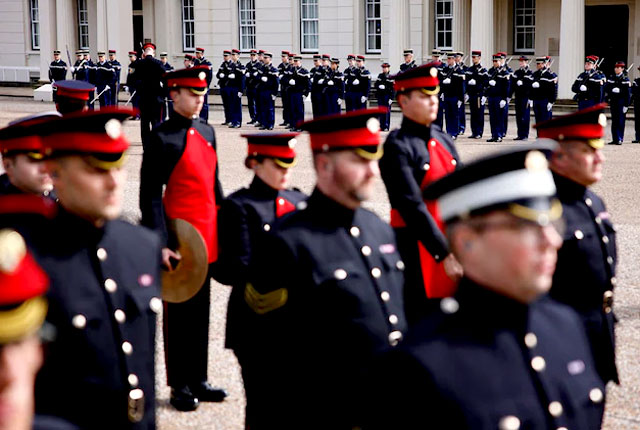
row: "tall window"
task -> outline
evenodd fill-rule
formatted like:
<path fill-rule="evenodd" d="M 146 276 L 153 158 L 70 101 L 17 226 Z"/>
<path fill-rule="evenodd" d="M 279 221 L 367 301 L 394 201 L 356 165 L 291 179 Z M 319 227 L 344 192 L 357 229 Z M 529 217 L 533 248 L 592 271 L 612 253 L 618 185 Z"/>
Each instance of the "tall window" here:
<path fill-rule="evenodd" d="M 194 0 L 182 0 L 182 23 L 183 45 L 183 50 L 187 52 L 195 50 L 195 32 L 194 9 Z"/>
<path fill-rule="evenodd" d="M 435 44 L 437 49 L 453 49 L 453 0 L 435 0 Z"/>
<path fill-rule="evenodd" d="M 248 51 L 255 48 L 256 30 L 255 7 L 255 0 L 239 0 L 239 9 L 240 51 Z"/>
<path fill-rule="evenodd" d="M 39 7 L 38 0 L 30 0 L 30 14 L 31 36 L 31 45 L 33 50 L 40 50 L 40 38 L 39 15 Z"/>
<path fill-rule="evenodd" d="M 318 16 L 318 0 L 301 0 L 300 4 L 301 12 L 301 40 L 302 38 L 301 49 L 302 52 L 318 52 L 319 41 L 318 34 L 319 25 Z"/>
<path fill-rule="evenodd" d="M 89 49 L 89 26 L 88 13 L 87 0 L 78 0 L 78 27 L 79 47 L 82 49 Z"/>
<path fill-rule="evenodd" d="M 514 0 L 514 52 L 529 53 L 533 53 L 535 49 L 535 0 Z"/>
<path fill-rule="evenodd" d="M 380 53 L 382 46 L 382 30 L 381 7 L 381 0 L 365 0 L 365 19 L 366 21 L 365 26 L 366 32 L 365 36 L 366 42 L 366 53 Z"/>

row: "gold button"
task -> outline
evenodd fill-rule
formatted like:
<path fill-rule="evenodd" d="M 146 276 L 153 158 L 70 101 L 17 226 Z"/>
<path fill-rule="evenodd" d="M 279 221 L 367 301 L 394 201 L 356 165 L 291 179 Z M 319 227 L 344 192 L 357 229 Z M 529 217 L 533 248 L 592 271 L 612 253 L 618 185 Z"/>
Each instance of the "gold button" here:
<path fill-rule="evenodd" d="M 574 232 L 574 236 L 579 240 L 583 239 L 584 238 L 584 234 L 581 230 L 577 230 Z"/>
<path fill-rule="evenodd" d="M 590 207 L 592 206 L 592 200 L 590 198 L 586 198 L 585 200 L 585 204 Z"/>
<path fill-rule="evenodd" d="M 380 295 L 381 299 L 385 302 L 388 302 L 390 299 L 390 293 L 386 291 L 382 291 Z"/>
<path fill-rule="evenodd" d="M 425 163 L 422 168 L 423 168 L 424 171 L 428 171 L 430 168 L 430 167 L 429 163 Z"/>
<path fill-rule="evenodd" d="M 602 239 L 603 243 L 608 244 L 609 242 L 609 238 L 607 236 L 603 236 Z"/>
<path fill-rule="evenodd" d="M 268 232 L 269 230 L 270 232 L 271 226 L 269 224 L 265 224 L 263 227 L 263 230 Z"/>
<path fill-rule="evenodd" d="M 72 319 L 72 324 L 75 328 L 80 329 L 82 329 L 86 327 L 86 317 L 81 314 L 77 314 L 79 315 L 75 315 Z"/>
<path fill-rule="evenodd" d="M 534 370 L 538 372 L 542 372 L 545 368 L 546 367 L 546 363 L 543 357 L 539 356 L 535 356 L 531 361 L 531 365 Z"/>
<path fill-rule="evenodd" d="M 364 256 L 369 256 L 371 253 L 371 249 L 370 247 L 365 245 L 361 249 L 361 251 Z"/>
<path fill-rule="evenodd" d="M 114 293 L 117 289 L 117 285 L 115 281 L 109 278 L 107 278 L 104 282 L 104 286 L 107 292 L 108 291 L 110 293 Z"/>
<path fill-rule="evenodd" d="M 435 140 L 431 140 L 430 142 L 431 146 L 435 147 L 436 145 L 436 144 Z"/>
<path fill-rule="evenodd" d="M 192 135 L 194 135 L 195 131 L 194 133 L 194 130 L 190 130 L 189 133 Z"/>
<path fill-rule="evenodd" d="M 452 165 L 455 166 L 457 165 L 457 161 L 454 159 L 452 159 L 451 162 Z"/>
<path fill-rule="evenodd" d="M 501 418 L 498 425 L 499 429 L 500 430 L 519 430 L 520 426 L 520 420 L 516 417 L 511 415 L 509 416 L 505 416 Z"/>
<path fill-rule="evenodd" d="M 537 336 L 533 333 L 527 333 L 524 338 L 525 345 L 529 348 L 531 349 L 536 347 L 537 345 Z"/>
<path fill-rule="evenodd" d="M 405 265 L 403 261 L 402 260 L 398 260 L 400 261 L 397 261 L 396 266 L 398 270 L 403 271 L 405 269 Z"/>
<path fill-rule="evenodd" d="M 129 342 L 125 341 L 126 342 L 123 342 L 121 347 L 122 347 L 123 352 L 127 355 L 131 355 L 133 351 L 133 347 L 132 346 Z"/>
<path fill-rule="evenodd" d="M 117 309 L 114 313 L 114 317 L 117 322 L 120 323 L 124 323 L 126 319 L 126 317 L 125 313 L 121 309 Z"/>
<path fill-rule="evenodd" d="M 105 261 L 107 258 L 107 251 L 103 248 L 99 248 L 96 253 L 97 254 L 97 258 L 101 261 Z"/>
<path fill-rule="evenodd" d="M 403 336 L 401 332 L 396 330 L 396 331 L 391 332 L 388 337 L 389 342 L 391 346 L 396 346 L 402 338 Z"/>
<path fill-rule="evenodd" d="M 381 271 L 379 268 L 375 267 L 372 269 L 371 270 L 371 274 L 374 278 L 378 278 L 380 277 L 382 272 Z"/>
<path fill-rule="evenodd" d="M 442 299 L 440 303 L 440 307 L 442 311 L 443 312 L 447 314 L 452 314 L 456 313 L 459 309 L 459 304 L 456 299 L 455 299 L 451 297 L 447 297 Z"/>
<path fill-rule="evenodd" d="M 128 382 L 131 387 L 131 388 L 135 388 L 138 386 L 139 382 L 139 381 L 138 377 L 134 374 L 130 374 L 127 379 L 128 379 Z"/>
<path fill-rule="evenodd" d="M 554 401 L 549 404 L 548 409 L 549 413 L 554 417 L 559 417 L 563 412 L 563 408 L 561 403 L 557 401 Z"/>
<path fill-rule="evenodd" d="M 592 388 L 594 389 L 590 390 L 589 395 L 590 400 L 594 403 L 598 403 L 602 402 L 604 396 L 602 390 L 598 388 Z"/>
<path fill-rule="evenodd" d="M 284 203 L 284 199 L 280 198 L 278 200 L 278 204 L 281 205 L 285 204 Z"/>
<path fill-rule="evenodd" d="M 150 308 L 153 312 L 157 314 L 158 313 L 162 310 L 162 301 L 158 297 L 154 297 L 150 300 L 149 304 Z"/>
<path fill-rule="evenodd" d="M 393 314 L 389 316 L 389 322 L 394 325 L 398 323 L 398 317 L 395 315 Z"/>
<path fill-rule="evenodd" d="M 335 279 L 339 280 L 343 280 L 346 279 L 347 275 L 347 272 L 343 269 L 338 269 L 334 271 L 334 275 Z"/>
<path fill-rule="evenodd" d="M 360 233 L 360 229 L 358 227 L 354 226 L 350 228 L 350 233 L 352 237 L 359 237 Z"/>

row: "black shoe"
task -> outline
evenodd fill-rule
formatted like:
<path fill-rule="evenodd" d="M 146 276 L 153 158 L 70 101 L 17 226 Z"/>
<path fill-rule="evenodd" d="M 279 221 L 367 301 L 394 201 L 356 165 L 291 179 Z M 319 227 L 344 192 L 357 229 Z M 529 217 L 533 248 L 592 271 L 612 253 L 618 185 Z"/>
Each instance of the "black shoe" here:
<path fill-rule="evenodd" d="M 224 122 L 219 125 L 223 126 L 228 125 L 231 123 Z"/>
<path fill-rule="evenodd" d="M 246 123 L 248 125 L 252 125 L 256 122 L 253 120 L 250 121 Z"/>
<path fill-rule="evenodd" d="M 622 145 L 623 142 L 622 141 L 618 141 L 617 140 L 616 145 Z"/>
<path fill-rule="evenodd" d="M 640 140 L 633 140 L 632 143 L 640 143 Z"/>
<path fill-rule="evenodd" d="M 176 388 L 171 387 L 171 392 L 170 403 L 173 407 L 179 411 L 186 412 L 193 411 L 197 409 L 199 405 L 199 401 L 197 397 L 193 394 L 187 386 L 184 386 Z"/>
<path fill-rule="evenodd" d="M 260 125 L 259 130 L 265 130 L 268 128 L 264 126 L 261 126 Z"/>
<path fill-rule="evenodd" d="M 512 140 L 517 141 L 523 141 L 528 139 L 524 137 L 523 137 L 517 137 Z"/>
<path fill-rule="evenodd" d="M 268 130 L 273 130 L 274 127 L 273 126 L 271 127 L 265 128 Z"/>
<path fill-rule="evenodd" d="M 286 122 L 283 122 L 278 125 L 280 126 L 289 126 L 290 124 Z"/>
<path fill-rule="evenodd" d="M 232 128 L 239 128 L 242 126 L 239 124 L 235 124 L 230 127 Z"/>
<path fill-rule="evenodd" d="M 229 395 L 225 389 L 211 386 L 207 381 L 201 383 L 194 386 L 190 386 L 191 390 L 194 394 L 200 401 L 207 402 L 222 402 Z"/>
<path fill-rule="evenodd" d="M 258 122 L 257 121 L 254 125 L 254 126 L 260 128 L 258 127 L 262 127 L 262 125 Z"/>
<path fill-rule="evenodd" d="M 488 142 L 496 142 L 499 140 L 496 138 L 491 138 L 489 139 L 485 140 Z"/>

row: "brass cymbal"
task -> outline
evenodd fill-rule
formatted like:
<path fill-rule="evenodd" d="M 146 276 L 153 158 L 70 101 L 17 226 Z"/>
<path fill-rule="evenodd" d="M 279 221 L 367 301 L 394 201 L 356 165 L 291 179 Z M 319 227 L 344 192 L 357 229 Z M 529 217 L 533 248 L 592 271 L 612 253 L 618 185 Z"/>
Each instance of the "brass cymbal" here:
<path fill-rule="evenodd" d="M 187 221 L 180 219 L 171 219 L 168 226 L 176 236 L 178 244 L 177 251 L 182 258 L 174 266 L 172 271 L 162 270 L 162 296 L 164 301 L 171 303 L 181 303 L 193 297 L 201 288 L 206 278 L 208 271 L 207 250 L 205 242 L 200 233 Z"/>

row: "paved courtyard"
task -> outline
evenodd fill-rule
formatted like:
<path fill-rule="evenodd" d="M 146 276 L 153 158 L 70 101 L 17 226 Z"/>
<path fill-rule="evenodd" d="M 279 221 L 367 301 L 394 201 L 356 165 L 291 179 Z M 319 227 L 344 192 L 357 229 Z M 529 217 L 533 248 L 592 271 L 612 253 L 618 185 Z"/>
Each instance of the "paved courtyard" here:
<path fill-rule="evenodd" d="M 595 188 L 607 204 L 617 228 L 619 259 L 615 310 L 620 321 L 617 329 L 618 361 L 621 377 L 621 386 L 609 386 L 606 417 L 604 428 L 608 430 L 640 430 L 640 265 L 636 262 L 640 247 L 640 168 L 640 145 L 628 143 L 621 146 L 605 146 L 604 151 L 606 159 L 604 180 Z M 212 286 L 212 297 L 209 360 L 209 381 L 229 389 L 230 397 L 222 404 L 202 404 L 195 413 L 178 413 L 168 405 L 169 393 L 165 379 L 163 346 L 159 337 L 157 353 L 158 430 L 208 429 L 215 430 L 239 430 L 243 429 L 244 401 L 241 375 L 234 355 L 224 348 L 224 327 L 229 288 L 214 282 Z M 222 122 L 221 106 L 212 106 L 210 122 L 216 129 L 221 178 L 226 194 L 249 184 L 252 175 L 243 165 L 247 143 L 239 134 L 257 131 L 253 127 L 244 125 L 240 130 L 217 126 Z M 132 144 L 127 164 L 128 176 L 126 192 L 125 217 L 134 222 L 140 217 L 138 206 L 139 172 L 142 152 L 138 122 L 132 121 L 124 126 Z M 27 99 L 0 96 L 0 128 L 10 121 L 26 115 L 55 108 L 52 103 L 36 102 Z M 511 117 L 507 139 L 498 144 L 464 138 L 457 140 L 457 146 L 463 160 L 467 161 L 513 144 L 512 139 L 515 135 L 515 122 Z M 307 136 L 303 134 L 298 140 L 299 164 L 293 169 L 292 184 L 309 193 L 312 189 L 314 178 Z M 388 219 L 389 206 L 383 184 L 379 181 L 373 201 L 367 205 L 382 217 Z M 627 122 L 627 142 L 633 139 L 633 123 Z M 397 127 L 402 116 L 395 112 L 392 116 L 392 128 Z M 281 122 L 281 112 L 276 112 L 277 123 Z M 485 130 L 485 139 L 489 133 L 488 121 Z M 248 115 L 245 109 L 243 120 L 247 121 Z"/>

